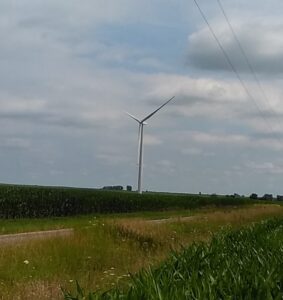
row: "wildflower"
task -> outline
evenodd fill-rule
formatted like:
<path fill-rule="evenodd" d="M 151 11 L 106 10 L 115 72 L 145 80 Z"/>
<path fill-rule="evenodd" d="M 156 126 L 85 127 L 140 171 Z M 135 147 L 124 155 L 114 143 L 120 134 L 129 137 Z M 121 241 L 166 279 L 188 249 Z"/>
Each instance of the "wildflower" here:
<path fill-rule="evenodd" d="M 109 269 L 113 270 L 116 268 L 112 267 Z"/>
<path fill-rule="evenodd" d="M 69 282 L 71 283 L 75 280 L 72 279 L 70 279 Z"/>
<path fill-rule="evenodd" d="M 110 273 L 111 277 L 112 276 L 116 275 L 114 273 Z"/>
<path fill-rule="evenodd" d="M 24 260 L 23 263 L 27 265 L 29 264 L 29 261 L 28 260 Z"/>

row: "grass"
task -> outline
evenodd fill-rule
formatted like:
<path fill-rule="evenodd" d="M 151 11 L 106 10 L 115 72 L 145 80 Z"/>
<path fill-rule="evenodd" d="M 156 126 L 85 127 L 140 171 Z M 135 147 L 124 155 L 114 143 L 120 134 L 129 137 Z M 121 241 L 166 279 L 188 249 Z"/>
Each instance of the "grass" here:
<path fill-rule="evenodd" d="M 216 207 L 213 206 L 203 208 L 191 210 L 174 210 L 154 211 L 138 212 L 118 214 L 113 214 L 112 213 L 110 217 L 109 214 L 99 214 L 81 215 L 74 217 L 63 217 L 41 218 L 37 218 L 29 219 L 31 218 L 9 219 L 0 219 L 0 234 L 8 234 L 26 232 L 46 230 L 69 228 L 80 228 L 88 225 L 90 220 L 96 219 L 99 220 L 114 220 L 123 219 L 144 220 L 165 219 L 173 217 L 183 217 L 190 216 L 197 213 L 208 211 Z M 238 209 L 238 207 L 234 205 L 233 210 Z M 219 207 L 218 210 L 222 210 Z"/>
<path fill-rule="evenodd" d="M 214 237 L 210 243 L 195 244 L 185 249 L 180 253 L 173 253 L 169 259 L 162 263 L 159 267 L 141 271 L 138 275 L 132 277 L 127 289 L 115 288 L 105 293 L 90 293 L 88 299 L 93 300 L 137 300 L 141 299 L 158 300 L 199 299 L 283 299 L 283 275 L 282 271 L 283 263 L 282 249 L 283 235 L 283 218 L 273 220 L 265 221 L 239 230 Z M 78 296 L 72 297 L 66 292 L 65 299 L 75 300 L 86 299 L 82 290 L 78 288 Z"/>
<path fill-rule="evenodd" d="M 69 227 L 75 228 L 74 235 L 67 238 L 52 238 L 44 240 L 34 240 L 27 243 L 22 243 L 0 247 L 0 299 L 6 300 L 15 299 L 28 300 L 43 299 L 62 299 L 61 286 L 69 290 L 74 290 L 74 283 L 76 279 L 88 290 L 106 290 L 116 285 L 123 286 L 127 285 L 129 273 L 136 273 L 142 268 L 158 265 L 168 256 L 172 249 L 180 250 L 182 246 L 188 246 L 195 241 L 210 240 L 213 234 L 224 228 L 236 228 L 257 221 L 278 215 L 283 215 L 283 207 L 276 205 L 256 205 L 239 208 L 228 207 L 224 208 L 208 208 L 204 209 L 151 213 L 139 213 L 123 215 L 114 215 L 84 216 L 73 218 L 38 219 L 30 220 L 1 220 L 2 233 L 25 231 L 35 231 L 39 229 L 64 228 Z M 157 223 L 152 220 L 168 218 L 167 222 Z"/>
<path fill-rule="evenodd" d="M 164 252 L 167 256 L 169 250 L 173 248 L 176 250 L 195 241 L 207 241 L 217 232 L 225 228 L 238 228 L 247 224 L 275 216 L 279 216 L 283 215 L 283 207 L 278 205 L 254 205 L 247 207 L 211 208 L 198 209 L 198 210 L 185 213 L 180 211 L 173 214 L 169 218 L 164 220 L 166 222 L 159 223 L 154 221 L 154 218 L 146 219 L 140 217 L 130 218 L 121 218 L 111 219 L 109 222 L 114 228 L 117 234 L 123 237 L 139 238 L 141 242 L 146 239 L 157 245 L 161 245 Z M 159 250 L 159 255 L 163 252 Z M 169 216 L 162 215 L 165 218 Z"/>

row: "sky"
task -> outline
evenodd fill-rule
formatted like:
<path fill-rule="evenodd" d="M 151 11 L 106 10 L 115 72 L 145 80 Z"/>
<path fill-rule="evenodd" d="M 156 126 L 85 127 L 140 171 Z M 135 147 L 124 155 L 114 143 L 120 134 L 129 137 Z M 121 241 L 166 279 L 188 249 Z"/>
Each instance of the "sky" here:
<path fill-rule="evenodd" d="M 9 183 L 87 187 L 101 187 L 107 185 L 132 185 L 136 190 L 137 182 L 137 170 L 138 124 L 126 115 L 125 110 L 141 119 L 174 95 L 175 99 L 150 119 L 145 129 L 143 190 L 197 193 L 240 194 L 263 193 L 283 194 L 283 58 L 283 2 L 279 0 L 221 0 L 222 5 L 257 77 L 256 81 L 235 40 L 216 0 L 197 0 L 241 80 L 235 74 L 223 55 L 196 6 L 193 0 L 64 0 L 1 0 L 0 8 L 0 182 Z"/>

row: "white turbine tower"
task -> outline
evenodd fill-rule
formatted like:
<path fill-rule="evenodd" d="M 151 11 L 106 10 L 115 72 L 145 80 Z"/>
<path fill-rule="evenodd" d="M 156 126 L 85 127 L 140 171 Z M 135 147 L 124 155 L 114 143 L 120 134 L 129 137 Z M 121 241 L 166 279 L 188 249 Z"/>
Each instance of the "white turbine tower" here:
<path fill-rule="evenodd" d="M 139 123 L 138 145 L 138 168 L 139 166 L 138 175 L 138 193 L 142 194 L 142 180 L 143 160 L 143 135 L 144 125 L 148 124 L 145 121 L 149 119 L 163 107 L 176 97 L 174 96 L 168 100 L 154 111 L 141 120 L 140 120 L 136 117 L 128 113 L 127 114 L 133 119 Z"/>

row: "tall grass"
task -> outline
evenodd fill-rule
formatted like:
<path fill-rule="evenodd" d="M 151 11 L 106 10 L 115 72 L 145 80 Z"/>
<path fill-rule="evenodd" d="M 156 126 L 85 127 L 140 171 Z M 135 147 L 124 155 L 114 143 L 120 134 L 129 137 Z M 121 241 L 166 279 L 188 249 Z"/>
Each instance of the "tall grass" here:
<path fill-rule="evenodd" d="M 141 271 L 138 275 L 132 276 L 131 281 L 127 289 L 116 288 L 104 293 L 86 293 L 78 287 L 77 295 L 65 294 L 65 300 L 91 299 L 101 299 L 105 300 L 122 299 L 136 300 L 145 299 L 151 300 L 199 299 L 283 299 L 283 218 L 262 222 L 234 232 L 230 232 L 214 237 L 210 243 L 194 244 L 180 253 L 173 253 L 170 258 L 159 267 Z"/>
<path fill-rule="evenodd" d="M 62 296 L 60 290 L 60 285 L 70 287 L 76 278 L 81 278 L 85 287 L 98 289 L 102 286 L 107 289 L 111 287 L 116 283 L 118 276 L 127 275 L 130 268 L 132 272 L 136 272 L 148 259 L 148 253 L 139 247 L 138 243 L 130 243 L 126 240 L 115 239 L 109 232 L 107 225 L 100 221 L 93 219 L 88 225 L 75 230 L 74 235 L 67 238 L 61 237 L 42 240 L 34 240 L 27 242 L 20 242 L 13 245 L 1 245 L 0 250 L 0 299 L 22 299 L 60 299 Z M 30 292 L 34 290 L 39 295 L 36 297 Z"/>

